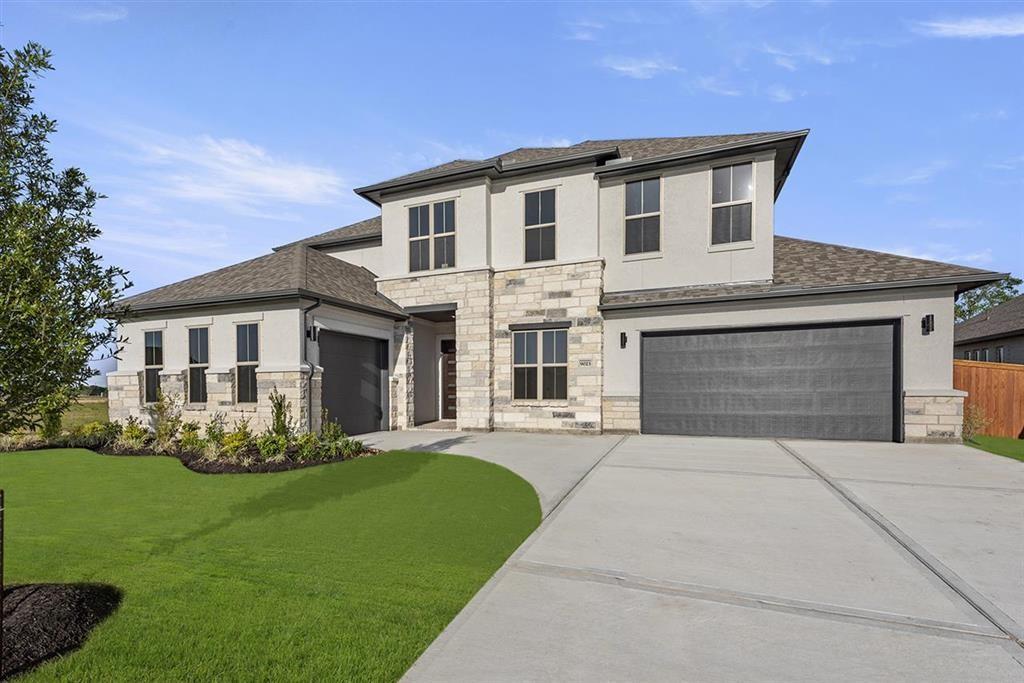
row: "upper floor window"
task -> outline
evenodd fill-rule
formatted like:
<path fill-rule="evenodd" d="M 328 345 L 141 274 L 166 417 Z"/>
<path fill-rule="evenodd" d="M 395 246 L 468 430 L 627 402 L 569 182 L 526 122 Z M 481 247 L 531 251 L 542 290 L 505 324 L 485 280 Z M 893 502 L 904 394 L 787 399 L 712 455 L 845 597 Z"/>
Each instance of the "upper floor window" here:
<path fill-rule="evenodd" d="M 529 262 L 549 260 L 555 259 L 555 243 L 556 237 L 555 214 L 555 189 L 550 189 L 541 191 L 525 193 L 524 198 L 525 214 L 524 218 L 525 234 L 525 261 Z"/>
<path fill-rule="evenodd" d="M 259 361 L 259 326 L 256 322 L 248 324 L 240 324 L 236 326 L 237 343 L 236 368 L 236 395 L 238 403 L 254 403 L 258 401 L 257 391 L 256 368 Z"/>
<path fill-rule="evenodd" d="M 429 270 L 431 266 L 431 251 L 433 251 L 433 269 L 455 267 L 455 200 L 448 200 L 440 202 L 409 208 L 409 272 Z"/>
<path fill-rule="evenodd" d="M 206 370 L 209 365 L 208 346 L 208 338 L 209 328 L 205 327 L 189 328 L 189 357 L 188 380 L 188 399 L 190 403 L 205 403 L 207 399 L 207 393 Z"/>
<path fill-rule="evenodd" d="M 752 163 L 715 168 L 712 172 L 712 245 L 731 243 L 751 240 L 753 188 Z"/>
<path fill-rule="evenodd" d="M 644 180 L 626 183 L 625 255 L 660 251 L 660 196 L 661 182 L 660 178 Z"/>
<path fill-rule="evenodd" d="M 144 335 L 145 352 L 144 365 L 144 397 L 146 403 L 153 403 L 159 401 L 160 383 L 160 372 L 163 366 L 163 338 L 162 331 L 146 331 Z"/>
<path fill-rule="evenodd" d="M 567 332 L 563 330 L 517 332 L 513 333 L 513 399 L 536 399 L 540 397 L 546 400 L 563 400 L 567 398 Z M 538 356 L 538 337 L 541 342 L 541 352 Z"/>

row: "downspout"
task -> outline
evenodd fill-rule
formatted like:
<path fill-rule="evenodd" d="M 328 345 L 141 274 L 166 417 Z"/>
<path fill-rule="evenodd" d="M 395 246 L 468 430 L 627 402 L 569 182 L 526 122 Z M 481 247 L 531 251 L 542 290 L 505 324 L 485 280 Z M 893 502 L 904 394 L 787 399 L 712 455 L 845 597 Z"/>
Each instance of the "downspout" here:
<path fill-rule="evenodd" d="M 309 384 L 307 392 L 307 432 L 311 432 L 313 423 L 312 408 L 312 380 L 314 372 L 314 366 L 308 359 L 308 342 L 313 342 L 314 331 L 315 315 L 312 322 L 307 328 L 307 315 L 315 309 L 321 306 L 322 300 L 318 297 L 315 303 L 303 309 L 302 310 L 302 317 L 303 327 L 301 339 L 302 339 L 302 361 L 309 370 Z M 306 336 L 307 330 L 309 331 L 309 337 Z"/>

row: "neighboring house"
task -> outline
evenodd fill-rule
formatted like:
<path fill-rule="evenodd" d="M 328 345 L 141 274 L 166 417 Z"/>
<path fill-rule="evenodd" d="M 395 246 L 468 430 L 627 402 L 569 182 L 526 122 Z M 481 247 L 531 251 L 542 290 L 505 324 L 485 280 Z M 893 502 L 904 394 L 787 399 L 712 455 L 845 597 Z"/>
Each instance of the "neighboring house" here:
<path fill-rule="evenodd" d="M 968 360 L 1024 364 L 1024 295 L 1009 300 L 955 325 L 954 332 L 955 357 Z"/>
<path fill-rule="evenodd" d="M 129 340 L 119 370 L 109 376 L 112 418 L 138 414 L 159 389 L 187 397 L 186 416 L 203 420 L 218 411 L 263 425 L 269 416 L 268 393 L 275 388 L 290 398 L 302 427 L 318 429 L 321 406 L 349 432 L 406 428 L 441 420 L 465 430 L 511 429 L 578 433 L 625 432 L 891 440 L 959 438 L 963 394 L 952 389 L 953 299 L 958 292 L 996 280 L 999 273 L 774 235 L 774 207 L 808 131 L 797 132 L 589 141 L 563 148 L 522 148 L 482 161 L 459 160 L 355 190 L 381 210 L 375 217 L 286 245 L 260 258 L 131 297 L 134 318 L 122 330 Z"/>

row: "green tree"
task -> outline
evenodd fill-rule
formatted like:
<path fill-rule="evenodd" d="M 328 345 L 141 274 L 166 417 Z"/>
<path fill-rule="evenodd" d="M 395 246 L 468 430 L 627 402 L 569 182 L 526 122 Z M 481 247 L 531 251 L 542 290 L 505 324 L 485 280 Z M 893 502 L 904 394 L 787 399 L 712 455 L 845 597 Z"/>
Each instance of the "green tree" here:
<path fill-rule="evenodd" d="M 78 167 L 55 171 L 47 149 L 49 136 L 57 130 L 55 121 L 33 110 L 33 81 L 52 69 L 49 50 L 31 42 L 13 53 L 0 46 L 0 433 L 37 426 L 43 415 L 59 414 L 65 410 L 79 388 L 93 373 L 87 363 L 94 353 L 116 355 L 122 341 L 115 332 L 125 312 L 116 300 L 129 284 L 125 270 L 104 265 L 88 244 L 101 234 L 90 216 L 99 195 L 88 186 L 86 176 Z"/>
<path fill-rule="evenodd" d="M 1021 279 L 1011 276 L 1007 276 L 1001 280 L 963 293 L 957 299 L 955 305 L 955 314 L 956 322 L 961 322 L 1019 295 L 1017 287 L 1024 283 Z"/>

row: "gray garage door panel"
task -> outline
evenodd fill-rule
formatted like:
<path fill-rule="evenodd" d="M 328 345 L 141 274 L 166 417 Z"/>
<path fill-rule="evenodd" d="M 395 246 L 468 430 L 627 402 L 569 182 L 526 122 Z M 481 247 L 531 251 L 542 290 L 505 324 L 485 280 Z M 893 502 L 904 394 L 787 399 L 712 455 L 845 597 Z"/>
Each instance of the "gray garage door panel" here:
<path fill-rule="evenodd" d="M 833 327 L 771 328 L 727 332 L 644 335 L 642 345 L 643 363 L 641 407 L 642 430 L 646 433 L 877 440 L 893 440 L 894 362 L 894 325 L 888 324 Z"/>
<path fill-rule="evenodd" d="M 382 404 L 382 375 L 385 343 L 381 340 L 337 333 L 321 330 L 318 335 L 320 364 L 323 369 L 322 382 L 322 402 L 329 420 L 339 423 L 345 432 L 354 435 L 380 430 L 383 413 Z"/>

